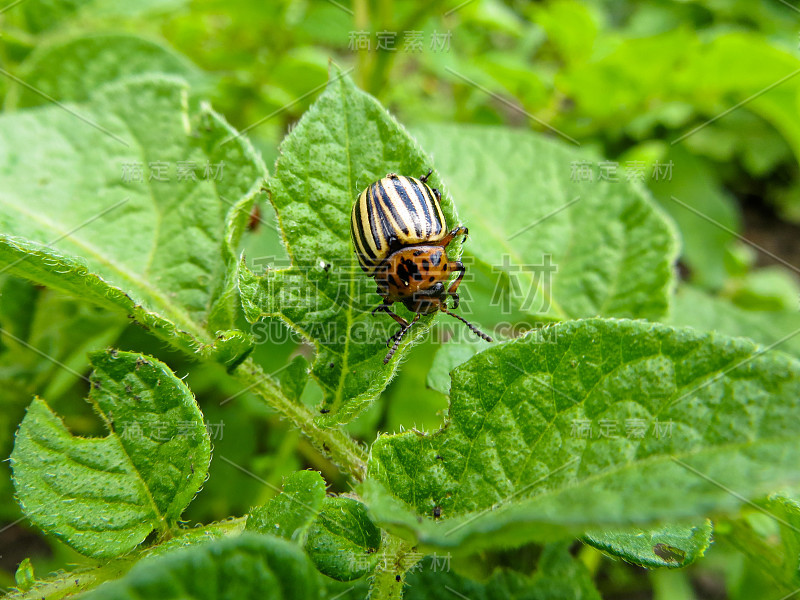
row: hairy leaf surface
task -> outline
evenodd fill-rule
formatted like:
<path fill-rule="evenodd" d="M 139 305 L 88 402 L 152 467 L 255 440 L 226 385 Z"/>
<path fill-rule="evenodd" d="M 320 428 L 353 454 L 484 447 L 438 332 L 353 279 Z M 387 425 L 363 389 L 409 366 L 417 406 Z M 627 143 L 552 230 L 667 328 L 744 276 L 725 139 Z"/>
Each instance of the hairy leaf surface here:
<path fill-rule="evenodd" d="M 45 531 L 56 536 L 83 554 L 96 557 L 113 557 L 126 553 L 142 542 L 154 529 L 166 534 L 204 482 L 210 459 L 210 442 L 201 413 L 189 389 L 162 362 L 139 354 L 110 350 L 90 355 L 93 368 L 89 400 L 110 431 L 105 438 L 85 438 L 73 436 L 42 399 L 34 399 L 20 427 L 11 459 L 16 492 L 26 516 Z"/>
<path fill-rule="evenodd" d="M 615 525 L 645 524 L 661 519 L 684 519 L 735 510 L 744 498 L 758 498 L 796 479 L 797 446 L 793 441 L 800 427 L 794 416 L 800 406 L 800 364 L 780 353 L 767 353 L 750 341 L 634 321 L 593 319 L 553 325 L 549 344 L 533 334 L 482 352 L 453 371 L 449 417 L 443 429 L 427 436 L 411 432 L 379 438 L 372 449 L 364 498 L 377 521 L 428 546 L 465 550 L 539 540 Z M 430 516 L 437 506 L 441 519 Z"/>

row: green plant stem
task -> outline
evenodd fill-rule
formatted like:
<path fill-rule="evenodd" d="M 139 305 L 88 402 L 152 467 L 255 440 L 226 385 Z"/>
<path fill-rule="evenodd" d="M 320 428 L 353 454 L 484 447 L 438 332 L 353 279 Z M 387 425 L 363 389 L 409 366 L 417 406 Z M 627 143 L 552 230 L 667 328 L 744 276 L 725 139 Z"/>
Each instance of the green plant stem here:
<path fill-rule="evenodd" d="M 369 600 L 397 600 L 402 599 L 406 573 L 420 561 L 421 557 L 414 550 L 411 543 L 390 534 L 384 533 L 382 556 L 372 576 Z"/>
<path fill-rule="evenodd" d="M 248 389 L 262 398 L 273 408 L 289 420 L 308 437 L 315 448 L 359 482 L 364 480 L 366 472 L 366 452 L 357 442 L 341 429 L 320 427 L 315 421 L 315 417 L 303 404 L 289 400 L 283 393 L 276 381 L 251 359 L 247 359 L 234 372 L 234 376 L 246 385 Z"/>

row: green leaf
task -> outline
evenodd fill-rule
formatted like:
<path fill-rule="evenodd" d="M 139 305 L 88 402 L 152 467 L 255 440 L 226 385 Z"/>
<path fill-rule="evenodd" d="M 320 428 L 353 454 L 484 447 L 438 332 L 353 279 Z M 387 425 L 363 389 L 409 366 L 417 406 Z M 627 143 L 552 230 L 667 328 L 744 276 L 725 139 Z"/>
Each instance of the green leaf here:
<path fill-rule="evenodd" d="M 376 522 L 429 548 L 444 548 L 467 552 L 500 545 L 513 545 L 615 526 L 646 525 L 659 520 L 675 520 L 735 511 L 744 499 L 760 497 L 796 479 L 798 420 L 792 417 L 800 407 L 800 364 L 780 353 L 769 354 L 749 341 L 637 321 L 591 319 L 553 325 L 547 343 L 532 334 L 479 353 L 454 371 L 449 415 L 443 430 L 427 436 L 412 432 L 380 437 L 372 447 L 368 477 L 361 494 Z"/>
<path fill-rule="evenodd" d="M 464 250 L 496 272 L 506 271 L 513 281 L 510 301 L 528 314 L 560 319 L 595 316 L 640 317 L 656 319 L 666 314 L 674 281 L 673 264 L 677 255 L 677 240 L 672 226 L 641 186 L 628 183 L 621 172 L 616 175 L 621 181 L 580 181 L 572 176 L 576 164 L 592 157 L 546 137 L 496 126 L 440 125 L 429 124 L 413 131 L 419 142 L 434 155 L 444 183 L 452 193 L 471 235 Z"/>
<path fill-rule="evenodd" d="M 35 579 L 34 570 L 29 558 L 23 558 L 15 572 L 15 582 L 19 590 L 23 591 L 27 591 L 35 584 Z"/>
<path fill-rule="evenodd" d="M 130 76 L 150 73 L 175 75 L 183 78 L 195 85 L 202 83 L 202 73 L 185 58 L 162 44 L 127 33 L 111 33 L 73 36 L 50 44 L 39 46 L 20 68 L 19 76 L 30 88 L 19 85 L 12 87 L 6 98 L 6 108 L 16 108 L 46 104 L 47 100 L 39 93 L 32 92 L 31 87 L 59 101 L 82 102 L 88 100 L 91 93 L 104 84 Z"/>
<path fill-rule="evenodd" d="M 274 176 L 269 181 L 270 196 L 279 218 L 292 266 L 287 269 L 270 268 L 263 277 L 244 271 L 239 285 L 246 314 L 251 323 L 264 316 L 277 316 L 316 345 L 317 354 L 311 373 L 324 391 L 321 424 L 348 422 L 365 409 L 390 381 L 407 347 L 425 333 L 434 317 L 422 317 L 388 365 L 383 365 L 387 339 L 398 327 L 387 315 L 371 316 L 370 311 L 382 301 L 375 291 L 375 282 L 360 270 L 350 238 L 349 216 L 356 197 L 369 183 L 391 172 L 420 176 L 433 164 L 408 134 L 372 97 L 358 90 L 345 74 L 334 67 L 326 90 L 282 142 Z M 442 208 L 451 229 L 459 223 L 452 201 L 446 193 L 442 200 Z M 451 260 L 460 256 L 460 244 L 456 241 L 447 248 Z M 400 306 L 400 314 L 411 315 Z"/>
<path fill-rule="evenodd" d="M 340 581 L 351 581 L 371 572 L 378 560 L 377 552 L 381 542 L 381 532 L 371 521 L 363 504 L 353 499 L 344 497 L 326 497 L 326 485 L 319 473 L 312 471 L 297 471 L 287 478 L 282 493 L 272 499 L 264 506 L 253 509 L 248 519 L 246 529 L 255 532 L 273 535 L 296 542 L 303 547 L 320 572 Z"/>
<path fill-rule="evenodd" d="M 449 396 L 451 383 L 450 374 L 454 368 L 470 359 L 476 354 L 491 346 L 488 342 L 478 340 L 476 341 L 462 341 L 461 343 L 451 342 L 442 345 L 437 351 L 427 376 L 427 386 Z"/>
<path fill-rule="evenodd" d="M 725 250 L 734 239 L 735 233 L 739 231 L 741 218 L 733 198 L 723 190 L 716 175 L 707 162 L 693 155 L 680 146 L 674 146 L 658 160 L 663 164 L 673 162 L 672 176 L 669 180 L 653 181 L 650 187 L 661 205 L 674 220 L 682 233 L 683 243 L 682 259 L 689 268 L 692 282 L 707 288 L 718 289 L 723 285 L 727 275 L 724 263 Z M 704 216 L 718 222 L 722 227 L 708 221 Z"/>
<path fill-rule="evenodd" d="M 80 118 L 56 105 L 0 117 L 0 191 L 0 262 L 11 273 L 109 307 L 122 308 L 143 325 L 181 349 L 213 356 L 223 344 L 215 346 L 217 330 L 231 330 L 238 301 L 236 295 L 237 263 L 233 248 L 266 169 L 247 141 L 240 137 L 207 105 L 191 115 L 187 106 L 187 87 L 178 80 L 150 76 L 107 86 L 93 94 L 89 103 L 71 108 Z M 143 181 L 132 181 L 137 164 L 144 169 Z M 225 163 L 216 181 L 218 164 Z M 163 173 L 156 165 L 166 165 Z"/>
<path fill-rule="evenodd" d="M 302 546 L 305 541 L 309 528 L 321 510 L 326 493 L 326 484 L 320 474 L 314 471 L 298 471 L 290 475 L 286 480 L 281 494 L 270 500 L 266 505 L 253 509 L 247 520 L 246 530 L 269 534 L 297 542 Z"/>
<path fill-rule="evenodd" d="M 294 600 L 316 598 L 319 593 L 319 578 L 310 562 L 295 545 L 275 537 L 246 533 L 239 536 L 172 552 L 166 555 L 141 561 L 122 579 L 102 585 L 84 596 L 88 600 L 133 600 L 141 598 L 158 598 L 162 600 L 184 600 L 213 598 L 217 600 L 261 600 L 266 598 L 278 600 Z"/>
<path fill-rule="evenodd" d="M 378 552 L 381 542 L 381 532 L 370 519 L 363 504 L 353 499 L 344 497 L 326 497 L 319 517 L 313 524 L 309 532 L 305 545 L 308 555 L 321 572 L 336 580 L 349 581 L 360 578 L 373 570 L 378 560 Z"/>
<path fill-rule="evenodd" d="M 309 365 L 307 360 L 301 355 L 297 355 L 279 375 L 279 379 L 281 388 L 288 399 L 294 402 L 299 402 L 308 380 L 309 370 Z"/>
<path fill-rule="evenodd" d="M 800 332 L 800 314 L 794 311 L 751 311 L 740 308 L 725 298 L 716 297 L 688 285 L 681 285 L 676 295 L 674 309 L 668 323 L 677 326 L 690 326 L 700 330 L 713 330 L 726 335 L 747 337 L 800 359 L 800 335 L 792 335 Z"/>
<path fill-rule="evenodd" d="M 591 531 L 584 536 L 583 541 L 611 555 L 637 565 L 649 568 L 665 567 L 672 568 L 679 568 L 687 566 L 701 557 L 712 542 L 712 523 L 707 520 L 700 526 L 670 524 L 648 530 L 637 528 L 621 530 Z"/>
<path fill-rule="evenodd" d="M 95 21 L 104 18 L 118 26 L 120 18 L 151 15 L 159 13 L 171 13 L 187 4 L 186 0 L 132 0 L 128 2 L 121 3 L 114 0 L 31 0 L 22 6 L 29 28 L 36 32 L 47 30 L 57 27 L 75 26 L 83 21 Z"/>
<path fill-rule="evenodd" d="M 569 554 L 568 547 L 562 544 L 552 544 L 545 547 L 537 565 L 536 573 L 532 576 L 509 570 L 496 570 L 486 582 L 473 581 L 449 569 L 449 565 L 439 563 L 443 558 L 426 557 L 420 564 L 420 568 L 407 577 L 408 590 L 403 595 L 404 600 L 425 600 L 446 597 L 443 590 L 453 597 L 469 598 L 469 600 L 503 600 L 509 598 L 523 598 L 527 600 L 601 600 L 599 595 L 586 568 Z"/>
<path fill-rule="evenodd" d="M 82 438 L 73 436 L 43 400 L 35 398 L 20 426 L 11 460 L 16 491 L 25 514 L 38 526 L 84 554 L 95 557 L 115 557 L 130 551 L 144 540 L 155 528 L 162 535 L 171 529 L 204 481 L 210 458 L 210 444 L 201 413 L 190 391 L 163 363 L 139 354 L 111 350 L 91 354 L 93 369 L 89 399 L 110 432 L 105 438 Z"/>

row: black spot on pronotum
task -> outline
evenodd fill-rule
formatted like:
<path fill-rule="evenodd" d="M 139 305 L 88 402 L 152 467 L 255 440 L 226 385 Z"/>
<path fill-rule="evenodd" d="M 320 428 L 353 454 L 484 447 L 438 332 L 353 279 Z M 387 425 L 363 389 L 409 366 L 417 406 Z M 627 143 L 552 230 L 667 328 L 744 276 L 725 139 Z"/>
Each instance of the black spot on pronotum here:
<path fill-rule="evenodd" d="M 422 265 L 424 270 L 427 271 L 430 269 L 431 262 L 426 259 L 423 259 L 422 261 Z"/>
<path fill-rule="evenodd" d="M 431 254 L 430 257 L 430 261 L 433 266 L 437 266 L 440 264 L 442 256 L 442 252 L 441 251 L 437 251 L 437 252 Z"/>
<path fill-rule="evenodd" d="M 435 278 L 434 276 L 430 276 L 429 279 L 430 282 L 432 282 L 436 279 Z"/>

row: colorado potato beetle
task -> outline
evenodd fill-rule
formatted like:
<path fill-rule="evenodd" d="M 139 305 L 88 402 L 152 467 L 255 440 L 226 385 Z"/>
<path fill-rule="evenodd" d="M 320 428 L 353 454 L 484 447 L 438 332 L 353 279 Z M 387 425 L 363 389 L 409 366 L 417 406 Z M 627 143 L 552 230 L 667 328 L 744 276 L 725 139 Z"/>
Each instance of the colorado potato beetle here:
<path fill-rule="evenodd" d="M 440 205 L 441 196 L 438 190 L 427 185 L 431 171 L 418 179 L 391 173 L 369 185 L 356 199 L 351 215 L 351 237 L 361 268 L 376 281 L 378 293 L 384 301 L 371 313 L 386 312 L 400 325 L 400 329 L 386 341 L 391 348 L 384 360 L 384 364 L 389 362 L 406 333 L 421 316 L 441 311 L 463 322 L 477 335 L 490 342 L 491 338 L 460 316 L 450 311 L 446 303 L 448 297 L 453 299 L 453 310 L 459 306 L 458 288 L 466 270 L 462 262 L 449 260 L 445 248 L 457 235 L 468 235 L 468 228 L 459 226 L 449 231 Z M 396 302 L 401 302 L 415 315 L 410 322 L 393 312 L 390 307 Z M 446 289 L 445 285 L 453 272 L 458 275 Z"/>

